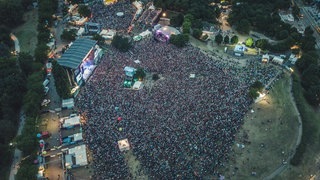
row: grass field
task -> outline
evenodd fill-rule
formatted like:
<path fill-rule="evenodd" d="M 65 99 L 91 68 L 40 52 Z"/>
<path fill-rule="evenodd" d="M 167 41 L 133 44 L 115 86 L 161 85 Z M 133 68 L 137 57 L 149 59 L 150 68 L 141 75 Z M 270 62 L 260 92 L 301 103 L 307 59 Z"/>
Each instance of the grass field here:
<path fill-rule="evenodd" d="M 244 124 L 242 128 L 236 137 L 236 144 L 243 145 L 246 147 L 242 148 L 234 145 L 234 151 L 230 156 L 230 162 L 226 165 L 227 169 L 226 172 L 222 173 L 227 179 L 262 179 L 269 175 L 285 162 L 294 149 L 297 137 L 298 127 L 297 114 L 294 109 L 290 96 L 290 76 L 286 74 L 283 78 L 279 80 L 275 83 L 273 88 L 267 96 L 261 101 L 252 105 L 252 109 L 254 112 L 249 111 L 245 117 Z M 256 173 L 256 175 L 252 175 L 252 171 Z"/>
<path fill-rule="evenodd" d="M 320 115 L 319 111 L 308 105 L 303 96 L 303 90 L 300 84 L 300 82 L 296 75 L 295 79 L 297 80 L 293 82 L 293 85 L 296 102 L 303 120 L 302 119 L 303 125 L 303 133 L 302 142 L 306 142 L 306 149 L 305 153 L 303 153 L 302 157 L 302 161 L 300 165 L 296 166 L 290 166 L 284 173 L 280 175 L 277 179 L 311 179 L 312 175 L 316 179 L 320 179 Z"/>
<path fill-rule="evenodd" d="M 26 52 L 32 55 L 34 55 L 34 51 L 36 47 L 37 43 L 37 30 L 38 18 L 37 11 L 36 9 L 32 9 L 31 11 L 26 12 L 23 18 L 24 18 L 25 23 L 16 28 L 13 32 L 17 37 L 19 41 L 21 52 Z"/>

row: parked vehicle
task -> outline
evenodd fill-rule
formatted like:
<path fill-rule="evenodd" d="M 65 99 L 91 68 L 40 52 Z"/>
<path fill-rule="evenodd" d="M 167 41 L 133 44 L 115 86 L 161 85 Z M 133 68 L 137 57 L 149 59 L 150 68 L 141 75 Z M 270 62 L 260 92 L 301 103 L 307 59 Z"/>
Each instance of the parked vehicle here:
<path fill-rule="evenodd" d="M 47 87 L 50 81 L 47 79 L 45 79 L 43 83 L 43 86 L 46 87 Z"/>

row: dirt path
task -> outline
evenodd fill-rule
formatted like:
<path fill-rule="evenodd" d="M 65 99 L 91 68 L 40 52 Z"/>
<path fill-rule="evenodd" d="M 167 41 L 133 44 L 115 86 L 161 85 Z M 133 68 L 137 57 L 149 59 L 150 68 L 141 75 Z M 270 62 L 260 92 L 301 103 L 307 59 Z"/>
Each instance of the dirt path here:
<path fill-rule="evenodd" d="M 126 160 L 128 165 L 129 171 L 132 176 L 133 179 L 136 180 L 148 180 L 148 176 L 143 172 L 141 165 L 139 161 L 133 153 L 131 149 L 130 151 L 126 152 L 125 157 Z"/>
<path fill-rule="evenodd" d="M 9 180 L 15 180 L 15 176 L 17 173 L 19 166 L 20 163 L 22 158 L 22 151 L 21 151 L 16 147 L 14 151 L 14 158 L 11 165 Z M 20 121 L 18 129 L 17 136 L 21 135 L 23 127 L 24 127 L 25 121 L 25 115 L 22 109 L 20 112 Z"/>

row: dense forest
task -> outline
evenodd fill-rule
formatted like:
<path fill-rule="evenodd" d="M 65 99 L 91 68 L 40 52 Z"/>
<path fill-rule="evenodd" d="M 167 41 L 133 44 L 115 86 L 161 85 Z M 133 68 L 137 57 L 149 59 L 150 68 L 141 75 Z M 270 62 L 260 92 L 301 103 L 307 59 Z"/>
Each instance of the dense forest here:
<path fill-rule="evenodd" d="M 257 1 L 253 0 L 240 0 L 235 2 L 234 0 L 231 13 L 229 15 L 228 21 L 231 25 L 236 27 L 237 31 L 241 33 L 248 34 L 250 30 L 254 29 L 255 30 L 267 35 L 271 37 L 276 37 L 283 30 L 289 29 L 282 26 L 290 26 L 280 20 L 278 13 L 279 9 L 287 10 L 290 6 L 290 0 L 272 0 L 268 1 L 258 0 Z"/>
<path fill-rule="evenodd" d="M 320 102 L 320 78 L 319 57 L 315 50 L 316 39 L 313 37 L 314 32 L 311 27 L 306 27 L 303 35 L 297 32 L 297 29 L 288 24 L 282 22 L 278 14 L 279 9 L 288 10 L 291 6 L 292 10 L 295 15 L 299 14 L 299 8 L 292 5 L 290 0 L 272 0 L 268 1 L 258 0 L 239 0 L 233 2 L 232 10 L 229 16 L 228 22 L 240 33 L 248 34 L 251 30 L 260 32 L 277 41 L 277 43 L 271 44 L 267 43 L 267 41 L 259 40 L 256 42 L 256 46 L 274 52 L 281 52 L 290 51 L 290 47 L 294 45 L 298 45 L 303 55 L 296 64 L 297 68 L 301 75 L 302 80 L 301 83 L 305 90 L 305 96 L 310 104 L 319 106 Z"/>
<path fill-rule="evenodd" d="M 16 146 L 22 151 L 24 155 L 33 155 L 37 146 L 37 142 L 35 135 L 37 132 L 36 121 L 40 108 L 40 103 L 44 95 L 42 82 L 44 78 L 43 64 L 47 56 L 47 46 L 45 45 L 49 40 L 50 32 L 47 27 L 52 23 L 52 15 L 55 11 L 57 6 L 57 1 L 53 0 L 39 0 L 39 7 L 38 42 L 34 57 L 27 53 L 22 52 L 17 56 L 11 53 L 14 49 L 14 44 L 10 37 L 11 30 L 24 23 L 22 18 L 24 13 L 33 8 L 32 4 L 33 0 L 6 0 L 0 2 L 0 13 L 1 17 L 0 22 L 0 120 L 1 124 L 0 129 L 0 179 L 6 179 L 8 175 L 8 169 L 11 163 L 14 147 Z M 32 179 L 35 174 L 36 167 L 25 160 L 25 166 L 21 165 L 17 175 L 15 179 Z M 19 121 L 19 117 L 22 107 L 26 115 L 25 125 L 22 131 L 22 135 L 14 138 L 17 132 Z"/>
<path fill-rule="evenodd" d="M 209 0 L 196 0 L 198 1 L 190 0 L 156 0 L 154 3 L 156 7 L 160 7 L 164 10 L 171 10 L 183 13 L 184 14 L 191 14 L 196 19 L 200 19 L 204 21 L 212 22 L 216 22 L 220 14 L 220 10 L 217 5 L 208 5 L 215 1 Z"/>
<path fill-rule="evenodd" d="M 13 41 L 10 39 L 10 35 L 11 29 L 22 23 L 22 16 L 25 11 L 27 7 L 23 3 L 27 1 L 14 0 L 9 1 L 0 1 L 0 71 L 0 124 L 1 122 L 0 131 L 0 155 L 1 159 L 0 164 L 1 173 L 3 173 L 3 167 L 7 166 L 10 164 L 12 156 L 11 155 L 11 150 L 10 144 L 16 133 L 19 120 L 19 115 L 20 109 L 22 105 L 24 95 L 26 91 L 26 78 L 23 73 L 20 69 L 18 65 L 16 57 L 12 56 L 11 51 L 13 51 L 14 45 Z M 0 178 L 3 176 L 1 174 Z"/>

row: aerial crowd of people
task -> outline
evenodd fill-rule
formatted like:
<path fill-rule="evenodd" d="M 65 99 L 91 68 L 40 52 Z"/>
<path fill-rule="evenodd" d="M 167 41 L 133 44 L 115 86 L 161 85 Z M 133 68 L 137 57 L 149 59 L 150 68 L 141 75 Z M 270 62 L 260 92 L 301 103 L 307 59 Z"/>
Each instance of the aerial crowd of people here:
<path fill-rule="evenodd" d="M 134 16 L 136 9 L 130 2 L 131 1 L 120 1 L 111 5 L 106 6 L 100 1 L 101 2 L 96 2 L 91 6 L 92 18 L 89 20 L 92 22 L 101 24 L 103 29 L 111 29 L 119 31 L 125 30 L 130 26 Z"/>
<path fill-rule="evenodd" d="M 87 120 L 83 127 L 85 142 L 93 153 L 94 179 L 125 179 L 145 175 L 154 179 L 191 179 L 212 176 L 219 176 L 218 167 L 224 167 L 229 158 L 229 153 L 234 145 L 236 133 L 243 123 L 243 118 L 253 100 L 247 96 L 249 87 L 254 81 L 258 80 L 266 84 L 280 72 L 270 65 L 261 66 L 258 57 L 246 60 L 247 67 L 239 67 L 235 64 L 225 61 L 222 57 L 209 55 L 190 45 L 183 48 L 178 48 L 170 44 L 158 42 L 151 38 L 142 41 L 136 42 L 130 52 L 122 53 L 111 47 L 106 53 L 94 73 L 82 89 L 76 100 L 78 110 Z M 147 75 L 143 81 L 144 87 L 138 91 L 122 87 L 126 76 L 123 68 L 127 66 L 144 69 Z M 130 170 L 127 157 L 119 150 L 117 142 L 125 138 L 129 140 L 130 146 L 135 157 L 141 164 L 142 169 Z M 160 77 L 154 79 L 154 75 Z"/>

